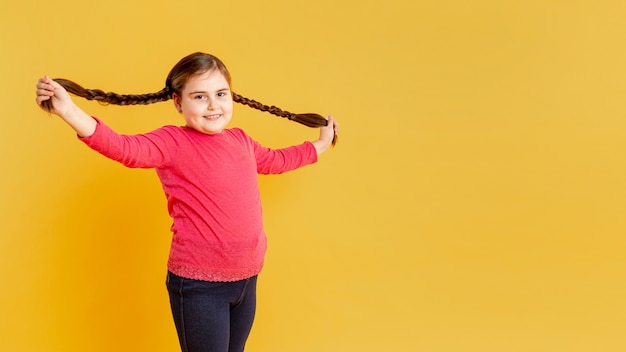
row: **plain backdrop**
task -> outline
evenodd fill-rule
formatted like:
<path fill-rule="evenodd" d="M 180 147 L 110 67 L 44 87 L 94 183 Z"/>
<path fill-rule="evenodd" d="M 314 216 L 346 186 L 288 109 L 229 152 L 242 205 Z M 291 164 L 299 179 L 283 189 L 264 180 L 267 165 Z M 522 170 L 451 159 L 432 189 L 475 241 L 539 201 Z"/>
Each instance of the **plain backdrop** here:
<path fill-rule="evenodd" d="M 41 111 L 34 102 L 36 80 L 45 74 L 71 79 L 87 87 L 129 94 L 155 92 L 163 88 L 167 72 L 182 57 L 197 50 L 216 54 L 230 67 L 235 93 L 295 112 L 314 112 L 337 117 L 341 133 L 338 146 L 321 157 L 319 163 L 284 175 L 260 177 L 269 250 L 259 284 L 257 317 L 246 351 L 268 352 L 421 351 L 427 352 L 626 351 L 626 247 L 625 234 L 626 70 L 626 4 L 622 1 L 369 0 L 267 1 L 21 1 L 0 4 L 0 103 L 4 114 L 0 135 L 0 351 L 175 351 L 179 349 L 164 283 L 170 235 L 165 199 L 154 171 L 128 169 L 86 148 L 60 120 Z M 123 134 L 147 132 L 166 124 L 183 124 L 171 102 L 131 107 L 104 106 L 77 98 L 76 103 Z M 318 138 L 318 131 L 238 105 L 231 126 L 240 128 L 268 147 L 282 147 Z"/>

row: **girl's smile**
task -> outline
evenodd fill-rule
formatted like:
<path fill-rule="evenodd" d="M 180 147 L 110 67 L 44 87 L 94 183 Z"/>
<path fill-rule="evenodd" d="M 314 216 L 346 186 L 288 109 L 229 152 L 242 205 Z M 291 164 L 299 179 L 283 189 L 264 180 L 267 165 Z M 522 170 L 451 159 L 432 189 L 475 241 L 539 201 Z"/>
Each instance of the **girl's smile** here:
<path fill-rule="evenodd" d="M 209 115 L 205 116 L 205 118 L 211 120 L 215 120 L 219 119 L 222 115 L 223 114 L 215 114 L 213 115 Z"/>

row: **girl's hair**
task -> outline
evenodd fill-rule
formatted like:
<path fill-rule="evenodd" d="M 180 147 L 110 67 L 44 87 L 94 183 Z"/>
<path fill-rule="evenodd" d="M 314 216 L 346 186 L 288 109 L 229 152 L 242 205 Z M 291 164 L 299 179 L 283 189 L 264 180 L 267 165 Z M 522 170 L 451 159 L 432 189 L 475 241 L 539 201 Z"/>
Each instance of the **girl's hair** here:
<path fill-rule="evenodd" d="M 74 82 L 66 79 L 57 78 L 53 80 L 62 86 L 70 93 L 88 100 L 95 100 L 103 104 L 126 105 L 143 105 L 166 101 L 172 98 L 173 93 L 180 95 L 183 88 L 189 78 L 195 75 L 214 70 L 219 71 L 231 86 L 231 76 L 225 65 L 219 58 L 206 53 L 196 52 L 181 59 L 171 70 L 166 79 L 165 87 L 158 92 L 138 95 L 124 95 L 111 92 L 107 92 L 97 89 L 86 89 Z M 301 114 L 295 114 L 281 109 L 275 106 L 268 106 L 254 100 L 246 98 L 236 93 L 232 92 L 233 101 L 281 117 L 294 121 L 309 127 L 320 127 L 328 125 L 328 120 L 318 114 L 311 113 Z M 51 100 L 42 102 L 42 106 L 47 112 L 51 110 Z M 336 141 L 336 135 L 332 141 L 333 146 Z"/>

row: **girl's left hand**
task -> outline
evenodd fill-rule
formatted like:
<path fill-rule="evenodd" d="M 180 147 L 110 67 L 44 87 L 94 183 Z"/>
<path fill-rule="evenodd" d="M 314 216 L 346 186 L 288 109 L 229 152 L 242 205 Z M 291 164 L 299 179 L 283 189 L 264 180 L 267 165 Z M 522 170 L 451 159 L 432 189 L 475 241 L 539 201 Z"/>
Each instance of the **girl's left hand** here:
<path fill-rule="evenodd" d="M 331 146 L 333 141 L 338 133 L 338 125 L 336 121 L 332 116 L 328 116 L 328 124 L 320 128 L 320 136 L 318 140 L 313 142 L 316 149 L 318 155 L 325 151 Z"/>

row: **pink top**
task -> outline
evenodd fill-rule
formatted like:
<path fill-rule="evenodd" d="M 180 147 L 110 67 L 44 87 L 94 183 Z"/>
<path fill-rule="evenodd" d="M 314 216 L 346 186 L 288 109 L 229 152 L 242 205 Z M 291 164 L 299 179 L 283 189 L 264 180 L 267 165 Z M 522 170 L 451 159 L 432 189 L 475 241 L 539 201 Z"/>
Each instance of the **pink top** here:
<path fill-rule="evenodd" d="M 168 264 L 168 269 L 175 274 L 187 278 L 209 281 L 235 281 L 245 279 L 258 274 L 262 269 L 267 242 L 263 227 L 260 195 L 257 174 L 278 174 L 316 162 L 317 156 L 314 146 L 309 142 L 287 148 L 274 150 L 261 146 L 238 128 L 226 129 L 222 133 L 210 135 L 201 133 L 187 127 L 165 126 L 146 134 L 130 135 L 119 135 L 97 118 L 98 124 L 93 135 L 81 139 L 89 147 L 112 159 L 132 168 L 155 168 L 166 195 L 169 213 L 173 220 L 171 228 L 173 235 Z"/>

